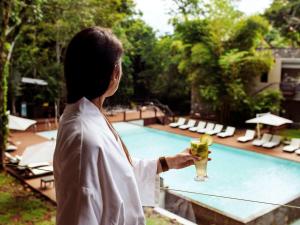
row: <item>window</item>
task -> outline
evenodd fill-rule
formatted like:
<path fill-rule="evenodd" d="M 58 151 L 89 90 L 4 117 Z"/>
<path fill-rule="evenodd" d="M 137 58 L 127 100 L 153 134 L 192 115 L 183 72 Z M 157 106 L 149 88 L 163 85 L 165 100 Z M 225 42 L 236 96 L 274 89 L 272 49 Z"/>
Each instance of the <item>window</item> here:
<path fill-rule="evenodd" d="M 267 73 L 263 73 L 260 80 L 262 83 L 267 83 L 268 81 L 268 73 L 266 72 Z"/>

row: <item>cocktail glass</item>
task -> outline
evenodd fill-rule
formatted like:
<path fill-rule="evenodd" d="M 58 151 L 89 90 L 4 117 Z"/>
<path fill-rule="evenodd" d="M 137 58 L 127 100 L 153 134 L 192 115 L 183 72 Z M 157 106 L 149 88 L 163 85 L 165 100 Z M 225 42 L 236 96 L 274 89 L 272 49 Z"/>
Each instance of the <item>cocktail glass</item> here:
<path fill-rule="evenodd" d="M 198 140 L 192 140 L 191 145 L 191 154 L 200 157 L 201 159 L 195 162 L 196 172 L 197 176 L 196 174 L 195 180 L 198 181 L 204 181 L 207 176 L 207 169 L 208 151 L 208 147 L 207 143 L 203 143 Z"/>

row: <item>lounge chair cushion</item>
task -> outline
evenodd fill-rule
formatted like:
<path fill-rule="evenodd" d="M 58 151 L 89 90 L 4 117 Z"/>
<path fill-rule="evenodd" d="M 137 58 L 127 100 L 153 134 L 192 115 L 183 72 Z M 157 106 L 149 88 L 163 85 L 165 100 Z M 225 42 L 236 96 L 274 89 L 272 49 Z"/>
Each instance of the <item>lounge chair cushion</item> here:
<path fill-rule="evenodd" d="M 187 129 L 191 127 L 194 127 L 196 122 L 195 120 L 189 120 L 187 124 L 184 125 L 180 125 L 179 128 L 182 129 Z"/>
<path fill-rule="evenodd" d="M 229 137 L 234 135 L 235 129 L 234 127 L 227 127 L 225 131 L 217 134 L 218 137 Z"/>
<path fill-rule="evenodd" d="M 177 122 L 173 123 L 170 123 L 169 126 L 174 128 L 180 126 L 184 124 L 186 120 L 184 119 L 186 118 L 181 118 L 183 117 L 179 118 Z"/>
<path fill-rule="evenodd" d="M 290 145 L 285 146 L 283 147 L 283 151 L 288 152 L 293 152 L 300 148 L 300 139 L 295 138 L 294 137 L 291 141 Z"/>
<path fill-rule="evenodd" d="M 272 148 L 279 145 L 281 141 L 282 137 L 281 139 L 281 136 L 275 135 L 274 134 L 271 140 L 271 141 L 265 143 L 261 146 L 268 148 Z"/>
<path fill-rule="evenodd" d="M 196 132 L 198 130 L 205 128 L 206 122 L 200 121 L 197 126 L 189 128 L 190 131 Z"/>
<path fill-rule="evenodd" d="M 251 143 L 256 146 L 261 146 L 266 143 L 269 142 L 272 136 L 273 135 L 268 134 L 264 134 L 262 138 L 260 139 L 256 139 Z"/>
<path fill-rule="evenodd" d="M 251 130 L 246 130 L 246 132 L 244 136 L 238 137 L 237 141 L 238 140 L 240 142 L 246 142 L 254 139 L 255 133 L 255 131 Z"/>

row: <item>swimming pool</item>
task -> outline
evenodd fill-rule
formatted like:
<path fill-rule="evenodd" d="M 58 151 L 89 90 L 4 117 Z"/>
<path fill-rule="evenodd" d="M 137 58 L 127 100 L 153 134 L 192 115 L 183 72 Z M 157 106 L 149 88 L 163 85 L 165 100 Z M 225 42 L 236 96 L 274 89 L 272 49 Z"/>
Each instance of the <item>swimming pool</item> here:
<path fill-rule="evenodd" d="M 213 160 L 208 164 L 208 173 L 209 179 L 204 182 L 194 182 L 195 170 L 193 166 L 180 170 L 172 170 L 162 174 L 165 183 L 171 188 L 220 195 L 284 204 L 300 196 L 300 163 L 295 162 L 239 149 L 217 144 L 211 146 Z M 163 155 L 172 155 L 179 152 L 189 146 L 191 138 L 149 128 L 121 122 L 122 123 L 114 123 L 114 127 L 118 130 L 133 157 L 146 158 L 156 158 Z M 180 193 L 180 194 L 197 201 L 240 221 L 249 221 L 272 210 L 277 207 L 263 204 L 244 202 L 234 200 L 198 195 L 194 194 Z"/>
<path fill-rule="evenodd" d="M 37 132 L 36 134 L 43 137 L 48 139 L 51 140 L 56 139 L 57 135 L 57 130 L 49 130 L 51 131 L 47 131 Z"/>
<path fill-rule="evenodd" d="M 164 183 L 171 188 L 220 195 L 263 201 L 283 204 L 287 203 L 296 198 L 300 197 L 300 163 L 295 162 L 252 152 L 217 144 L 213 144 L 210 149 L 212 150 L 211 156 L 213 159 L 208 166 L 208 173 L 209 179 L 204 182 L 194 182 L 195 170 L 193 166 L 180 170 L 171 170 L 160 175 L 164 178 Z M 129 150 L 132 156 L 144 159 L 149 158 L 157 158 L 163 155 L 172 155 L 177 153 L 189 146 L 191 138 L 129 123 L 120 122 L 112 124 L 121 135 Z M 239 221 L 247 222 L 264 214 L 273 210 L 276 206 L 232 200 L 186 193 L 180 193 L 181 195 L 199 202 L 204 205 Z M 56 137 L 57 131 L 39 132 L 38 134 L 50 139 Z"/>

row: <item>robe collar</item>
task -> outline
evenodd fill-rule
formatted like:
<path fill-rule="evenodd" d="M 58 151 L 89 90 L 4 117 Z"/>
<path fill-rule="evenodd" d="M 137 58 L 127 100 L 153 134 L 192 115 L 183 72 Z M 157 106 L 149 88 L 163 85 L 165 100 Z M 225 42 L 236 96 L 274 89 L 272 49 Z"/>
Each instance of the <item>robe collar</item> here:
<path fill-rule="evenodd" d="M 95 104 L 94 105 L 91 101 L 84 97 L 81 98 L 81 99 L 76 102 L 71 104 L 67 104 L 64 110 L 64 114 L 78 114 L 91 115 L 105 117 Z"/>

